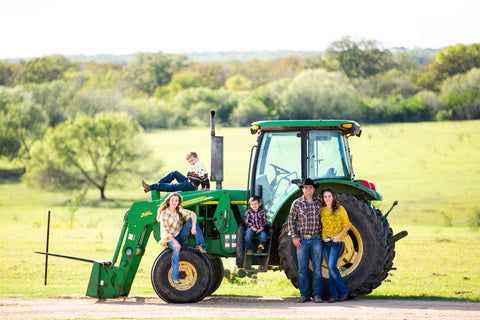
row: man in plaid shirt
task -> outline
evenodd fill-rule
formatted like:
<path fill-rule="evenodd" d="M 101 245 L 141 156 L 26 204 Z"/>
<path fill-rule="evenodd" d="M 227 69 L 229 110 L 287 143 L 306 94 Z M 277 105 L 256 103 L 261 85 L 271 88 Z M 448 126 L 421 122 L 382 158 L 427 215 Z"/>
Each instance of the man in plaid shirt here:
<path fill-rule="evenodd" d="M 323 280 L 322 277 L 322 240 L 321 233 L 322 229 L 320 217 L 321 204 L 317 197 L 314 197 L 314 193 L 319 184 L 314 184 L 312 179 L 306 178 L 300 187 L 304 195 L 297 199 L 292 203 L 288 219 L 288 229 L 297 253 L 300 297 L 296 302 L 303 303 L 309 301 L 312 296 L 315 302 L 321 302 Z M 309 262 L 310 258 L 312 262 L 313 272 L 312 285 L 310 285 L 310 279 L 308 273 Z M 313 293 L 309 288 L 313 287 Z"/>

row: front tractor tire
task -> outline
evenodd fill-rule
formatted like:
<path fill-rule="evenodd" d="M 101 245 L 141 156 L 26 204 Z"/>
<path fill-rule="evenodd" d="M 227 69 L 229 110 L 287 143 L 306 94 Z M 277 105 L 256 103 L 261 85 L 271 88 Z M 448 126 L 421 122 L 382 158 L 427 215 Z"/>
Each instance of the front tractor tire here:
<path fill-rule="evenodd" d="M 349 231 L 344 243 L 344 249 L 340 257 L 337 265 L 344 281 L 349 290 L 349 296 L 352 298 L 370 293 L 374 288 L 378 287 L 383 279 L 384 269 L 389 257 L 389 253 L 386 232 L 382 225 L 381 221 L 377 219 L 375 211 L 364 202 L 351 195 L 339 194 L 339 199 L 340 203 L 347 211 L 349 219 L 353 226 Z M 288 228 L 286 224 L 282 228 L 279 239 L 279 254 L 282 267 L 288 279 L 290 279 L 293 285 L 298 288 L 299 284 L 296 251 L 291 238 L 288 234 Z M 323 261 L 323 297 L 328 297 L 328 269 Z"/>
<path fill-rule="evenodd" d="M 214 270 L 211 261 L 206 254 L 199 253 L 193 246 L 183 244 L 180 253 L 180 264 L 179 269 L 181 284 L 174 284 L 171 277 L 171 261 L 172 251 L 169 247 L 160 253 L 154 262 L 151 272 L 151 280 L 153 288 L 159 297 L 167 303 L 187 303 L 200 301 L 213 291 L 214 279 Z"/>

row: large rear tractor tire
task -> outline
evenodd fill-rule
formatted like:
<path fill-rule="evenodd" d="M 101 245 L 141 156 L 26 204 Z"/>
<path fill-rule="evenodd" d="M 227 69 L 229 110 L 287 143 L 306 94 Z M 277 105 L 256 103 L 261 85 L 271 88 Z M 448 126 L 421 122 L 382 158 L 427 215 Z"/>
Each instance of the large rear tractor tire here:
<path fill-rule="evenodd" d="M 390 270 L 393 268 L 393 261 L 395 257 L 396 252 L 395 251 L 395 242 L 387 247 L 388 249 L 388 257 L 385 263 L 384 269 L 382 273 L 378 279 L 377 280 L 378 285 L 380 285 L 382 281 L 386 279 Z M 375 210 L 377 217 L 382 224 L 385 232 L 386 232 L 386 236 L 387 242 L 393 235 L 393 230 L 390 226 L 388 220 L 383 221 L 383 216 L 382 212 L 378 209 L 372 206 L 372 209 Z"/>
<path fill-rule="evenodd" d="M 345 241 L 344 249 L 340 257 L 337 265 L 342 275 L 343 279 L 349 290 L 349 295 L 351 298 L 367 294 L 380 285 L 384 270 L 389 257 L 389 252 L 387 243 L 386 232 L 380 220 L 377 219 L 376 212 L 364 202 L 351 195 L 339 194 L 340 203 L 346 210 L 353 226 L 349 231 Z M 298 288 L 298 267 L 296 255 L 296 250 L 288 233 L 287 225 L 285 224 L 282 228 L 279 240 L 279 254 L 282 267 L 288 279 L 290 279 L 293 285 Z M 324 262 L 323 264 L 323 283 L 324 297 L 328 296 L 328 270 Z"/>
<path fill-rule="evenodd" d="M 246 226 L 242 223 L 238 225 L 237 236 L 236 258 L 236 264 L 238 268 L 243 268 L 245 256 L 245 242 Z"/>
<path fill-rule="evenodd" d="M 218 289 L 221 284 L 223 280 L 224 274 L 224 267 L 221 258 L 211 258 L 212 266 L 213 266 L 214 276 L 213 286 L 210 293 L 208 294 L 210 295 Z"/>
<path fill-rule="evenodd" d="M 179 269 L 181 284 L 174 284 L 171 277 L 171 259 L 172 251 L 168 248 L 161 252 L 154 262 L 151 272 L 151 280 L 154 290 L 161 299 L 168 303 L 184 303 L 197 302 L 205 298 L 212 290 L 214 282 L 214 270 L 211 261 L 206 254 L 199 253 L 195 248 L 189 245 L 183 245 L 180 254 L 180 265 Z"/>

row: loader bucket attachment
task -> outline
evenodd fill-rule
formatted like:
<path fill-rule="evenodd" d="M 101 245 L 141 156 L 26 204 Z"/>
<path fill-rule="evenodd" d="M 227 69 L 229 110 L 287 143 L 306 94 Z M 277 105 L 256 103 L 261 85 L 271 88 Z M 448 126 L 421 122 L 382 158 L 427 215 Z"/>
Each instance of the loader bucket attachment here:
<path fill-rule="evenodd" d="M 121 271 L 113 267 L 110 261 L 102 262 L 96 262 L 96 260 L 93 264 L 92 270 L 86 294 L 88 296 L 100 298 L 117 298 L 120 296 L 121 288 L 121 284 L 117 285 L 114 279 L 122 278 L 124 277 L 117 277 L 116 273 Z"/>

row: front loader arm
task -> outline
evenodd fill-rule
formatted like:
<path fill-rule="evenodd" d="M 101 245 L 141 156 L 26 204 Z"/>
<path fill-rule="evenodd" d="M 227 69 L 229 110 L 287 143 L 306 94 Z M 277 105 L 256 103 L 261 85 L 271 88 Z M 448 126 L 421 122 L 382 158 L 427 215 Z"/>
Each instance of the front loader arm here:
<path fill-rule="evenodd" d="M 145 250 L 150 235 L 153 230 L 155 238 L 160 238 L 159 225 L 155 220 L 157 213 L 157 204 L 154 202 L 138 202 L 133 204 L 129 210 L 125 215 L 122 227 L 112 261 L 94 262 L 89 283 L 87 290 L 87 295 L 100 298 L 116 298 L 122 296 L 128 296 L 134 279 Z M 120 256 L 118 264 L 116 263 Z"/>

